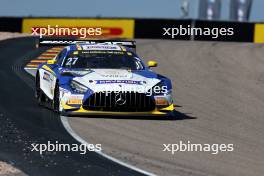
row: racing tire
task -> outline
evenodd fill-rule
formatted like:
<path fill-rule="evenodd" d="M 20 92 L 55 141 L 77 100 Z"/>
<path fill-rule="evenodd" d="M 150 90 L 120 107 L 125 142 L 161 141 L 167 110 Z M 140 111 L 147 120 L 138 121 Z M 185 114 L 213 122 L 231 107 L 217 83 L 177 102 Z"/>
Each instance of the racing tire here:
<path fill-rule="evenodd" d="M 40 87 L 40 81 L 39 74 L 37 74 L 36 78 L 35 93 L 35 98 L 37 99 L 38 105 L 43 106 L 44 106 L 45 98 L 45 96 L 43 92 Z"/>
<path fill-rule="evenodd" d="M 54 99 L 52 105 L 53 103 L 53 109 L 56 113 L 60 113 L 60 94 L 58 81 L 55 86 L 54 93 Z"/>

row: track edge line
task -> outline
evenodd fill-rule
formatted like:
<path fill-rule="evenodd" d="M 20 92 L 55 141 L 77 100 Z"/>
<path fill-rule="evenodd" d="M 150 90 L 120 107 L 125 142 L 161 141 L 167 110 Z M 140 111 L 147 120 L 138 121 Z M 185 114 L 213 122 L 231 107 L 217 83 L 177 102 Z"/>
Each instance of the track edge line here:
<path fill-rule="evenodd" d="M 151 176 L 158 176 L 154 174 L 147 171 L 145 171 L 141 169 L 129 164 L 115 158 L 104 153 L 100 151 L 94 151 L 98 154 L 118 164 L 128 168 L 130 169 L 146 175 Z M 66 130 L 74 139 L 83 144 L 89 145 L 89 143 L 83 139 L 75 132 L 74 132 L 69 123 L 68 118 L 64 116 L 60 116 L 60 119 L 63 125 Z"/>

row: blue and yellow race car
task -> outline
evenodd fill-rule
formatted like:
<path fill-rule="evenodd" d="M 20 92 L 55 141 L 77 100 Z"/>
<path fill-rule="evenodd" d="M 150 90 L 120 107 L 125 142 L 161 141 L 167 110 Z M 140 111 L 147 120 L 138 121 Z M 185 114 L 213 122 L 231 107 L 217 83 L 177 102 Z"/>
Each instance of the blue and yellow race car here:
<path fill-rule="evenodd" d="M 102 41 L 98 40 L 92 41 L 80 41 L 76 40 L 70 41 L 42 40 L 39 45 L 66 45 L 56 57 L 46 63 L 39 65 L 35 78 L 35 95 L 39 104 L 51 107 L 54 111 L 67 115 L 87 115 L 91 114 L 96 115 L 166 115 L 171 115 L 174 109 L 172 94 L 172 85 L 170 79 L 154 72 L 149 68 L 158 66 L 155 61 L 148 61 L 147 67 L 136 53 L 134 41 Z"/>

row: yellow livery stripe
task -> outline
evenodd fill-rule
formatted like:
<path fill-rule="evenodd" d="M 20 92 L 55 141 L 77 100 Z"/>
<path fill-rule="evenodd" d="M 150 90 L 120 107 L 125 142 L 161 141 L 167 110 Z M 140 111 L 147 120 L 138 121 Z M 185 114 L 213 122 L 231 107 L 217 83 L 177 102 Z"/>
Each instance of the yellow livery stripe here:
<path fill-rule="evenodd" d="M 47 65 L 43 65 L 42 68 L 48 71 L 54 75 L 55 75 L 54 71 L 50 69 Z"/>

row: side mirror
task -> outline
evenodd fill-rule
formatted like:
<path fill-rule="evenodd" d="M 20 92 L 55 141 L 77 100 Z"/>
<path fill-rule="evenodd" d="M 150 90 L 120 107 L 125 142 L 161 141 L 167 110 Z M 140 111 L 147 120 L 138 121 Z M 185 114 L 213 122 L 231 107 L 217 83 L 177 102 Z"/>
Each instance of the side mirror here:
<path fill-rule="evenodd" d="M 157 67 L 158 63 L 155 61 L 148 61 L 147 65 L 148 63 L 148 67 Z"/>
<path fill-rule="evenodd" d="M 48 59 L 47 64 L 53 65 L 51 64 L 56 64 L 58 62 L 55 60 L 49 60 Z"/>

